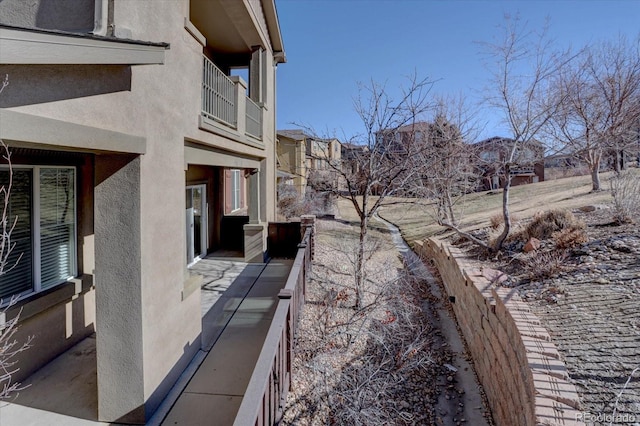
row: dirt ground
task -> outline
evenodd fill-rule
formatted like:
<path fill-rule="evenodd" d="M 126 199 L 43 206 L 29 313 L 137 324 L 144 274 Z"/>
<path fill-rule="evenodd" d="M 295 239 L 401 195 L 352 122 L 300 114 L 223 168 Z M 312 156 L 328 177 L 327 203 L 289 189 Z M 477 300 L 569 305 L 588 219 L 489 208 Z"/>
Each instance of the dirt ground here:
<path fill-rule="evenodd" d="M 480 419 L 465 418 L 464 387 L 457 372 L 455 350 L 450 348 L 434 308 L 437 302 L 426 283 L 404 277 L 404 267 L 388 232 L 375 229 L 370 232 L 371 245 L 366 248 L 371 257 L 367 271 L 367 286 L 364 310 L 353 310 L 353 262 L 357 241 L 357 233 L 352 225 L 341 221 L 319 220 L 317 224 L 317 240 L 313 277 L 307 288 L 307 300 L 301 320 L 293 371 L 292 385 L 282 423 L 286 425 L 444 425 L 479 424 Z M 483 407 L 471 407 L 482 414 Z"/>

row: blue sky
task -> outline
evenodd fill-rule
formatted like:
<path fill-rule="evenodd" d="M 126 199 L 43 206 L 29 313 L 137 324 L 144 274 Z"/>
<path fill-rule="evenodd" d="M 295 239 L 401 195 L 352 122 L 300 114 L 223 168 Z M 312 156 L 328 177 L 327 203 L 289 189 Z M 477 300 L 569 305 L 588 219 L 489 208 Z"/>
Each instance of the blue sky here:
<path fill-rule="evenodd" d="M 640 32 L 640 0 L 522 1 L 342 0 L 275 0 L 288 62 L 277 67 L 278 94 L 277 129 L 294 128 L 299 124 L 311 127 L 321 136 L 338 136 L 342 141 L 362 131 L 362 126 L 353 109 L 353 100 L 357 95 L 357 83 L 374 80 L 394 90 L 407 81 L 406 77 L 415 71 L 418 76 L 437 80 L 432 93 L 451 94 L 464 94 L 474 100 L 480 100 L 482 89 L 488 85 L 489 72 L 484 65 L 479 42 L 490 41 L 498 34 L 496 27 L 501 24 L 505 13 L 518 14 L 531 30 L 542 28 L 546 16 L 550 18 L 550 34 L 558 47 L 580 47 L 590 42 L 616 38 L 621 34 L 634 39 Z M 486 107 L 478 107 L 483 121 L 488 123 L 479 137 L 507 135 L 497 115 Z"/>

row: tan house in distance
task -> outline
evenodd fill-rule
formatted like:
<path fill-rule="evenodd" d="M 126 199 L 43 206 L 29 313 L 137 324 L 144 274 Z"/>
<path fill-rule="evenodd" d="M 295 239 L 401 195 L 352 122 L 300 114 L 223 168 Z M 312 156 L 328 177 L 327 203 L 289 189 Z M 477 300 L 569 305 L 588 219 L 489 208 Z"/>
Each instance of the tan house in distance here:
<path fill-rule="evenodd" d="M 325 170 L 340 169 L 341 155 L 341 144 L 339 140 L 334 138 L 330 139 L 311 138 L 307 138 L 306 141 L 307 166 L 309 170 L 316 171 Z"/>
<path fill-rule="evenodd" d="M 278 130 L 278 159 L 280 170 L 293 176 L 292 181 L 299 193 L 304 195 L 304 188 L 311 182 L 315 187 L 317 183 L 337 185 L 341 163 L 341 142 L 337 139 L 326 139 L 310 136 L 300 129 Z"/>
<path fill-rule="evenodd" d="M 246 261 L 262 262 L 266 254 L 266 223 L 275 219 L 276 151 L 275 106 L 275 68 L 286 59 L 274 0 L 61 0 L 30 2 L 7 0 L 0 2 L 0 77 L 8 76 L 9 84 L 0 95 L 0 136 L 12 150 L 13 178 L 10 219 L 19 218 L 13 236 L 16 246 L 12 259 L 22 256 L 16 268 L 0 277 L 0 296 L 5 300 L 15 294 L 20 300 L 7 314 L 10 318 L 22 310 L 18 339 L 34 335 L 34 347 L 21 355 L 17 380 L 22 380 L 66 350 L 96 332 L 98 420 L 108 422 L 145 424 L 201 347 L 200 280 L 189 272 L 188 265 L 219 249 L 239 247 Z M 0 181 L 8 182 L 8 168 L 1 166 Z"/>
<path fill-rule="evenodd" d="M 307 136 L 301 130 L 279 130 L 277 133 L 277 155 L 278 167 L 295 188 L 299 195 L 305 194 L 307 184 L 308 170 L 306 154 L 306 142 Z"/>

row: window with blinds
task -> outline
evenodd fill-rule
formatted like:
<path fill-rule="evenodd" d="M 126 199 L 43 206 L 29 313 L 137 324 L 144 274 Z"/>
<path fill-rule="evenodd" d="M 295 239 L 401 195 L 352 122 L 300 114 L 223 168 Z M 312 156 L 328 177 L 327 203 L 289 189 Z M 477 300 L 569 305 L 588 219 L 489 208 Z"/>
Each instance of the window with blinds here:
<path fill-rule="evenodd" d="M 4 270 L 0 277 L 0 298 L 41 291 L 62 283 L 76 275 L 76 195 L 75 168 L 48 167 L 14 168 L 8 207 L 8 224 L 16 223 L 9 239 L 13 249 L 6 261 Z M 0 184 L 7 185 L 9 181 L 9 170 L 0 170 Z"/>
<path fill-rule="evenodd" d="M 232 199 L 231 206 L 232 210 L 237 210 L 241 208 L 241 189 L 240 174 L 240 170 L 235 169 L 231 171 L 231 183 Z"/>

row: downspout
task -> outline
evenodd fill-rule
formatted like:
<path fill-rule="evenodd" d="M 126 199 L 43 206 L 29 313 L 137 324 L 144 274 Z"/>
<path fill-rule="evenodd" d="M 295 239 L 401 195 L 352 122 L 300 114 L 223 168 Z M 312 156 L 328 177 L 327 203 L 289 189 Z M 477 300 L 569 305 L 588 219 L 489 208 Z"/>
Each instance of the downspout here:
<path fill-rule="evenodd" d="M 113 0 L 95 0 L 94 13 L 94 28 L 92 32 L 94 35 L 107 36 L 113 36 Z"/>

